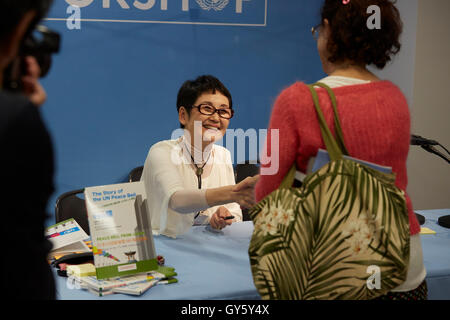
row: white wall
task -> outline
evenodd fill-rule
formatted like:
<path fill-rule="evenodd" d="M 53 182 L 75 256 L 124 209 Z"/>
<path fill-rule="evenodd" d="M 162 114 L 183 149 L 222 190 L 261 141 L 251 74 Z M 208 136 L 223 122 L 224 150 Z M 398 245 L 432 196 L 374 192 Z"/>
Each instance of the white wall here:
<path fill-rule="evenodd" d="M 370 69 L 380 78 L 389 80 L 396 84 L 402 91 L 406 97 L 411 108 L 413 103 L 414 81 L 414 72 L 416 43 L 417 25 L 418 7 L 418 0 L 398 0 L 396 5 L 400 12 L 403 23 L 403 32 L 401 36 L 401 42 L 402 46 L 400 51 L 393 59 L 382 71 L 375 68 Z"/>
<path fill-rule="evenodd" d="M 418 0 L 418 15 L 413 102 L 411 110 L 412 114 L 412 132 L 421 136 L 436 140 L 450 150 L 450 60 L 450 21 L 447 17 L 450 13 L 450 0 Z M 421 148 L 412 146 L 410 151 L 408 164 L 409 176 L 409 187 L 408 191 L 412 198 L 415 209 L 433 209 L 450 208 L 450 165 L 437 156 L 427 152 Z"/>
<path fill-rule="evenodd" d="M 437 141 L 450 150 L 450 132 L 449 128 L 450 114 L 450 23 L 448 19 L 450 12 L 450 0 L 398 0 L 397 5 L 401 14 L 404 25 L 401 51 L 383 71 L 372 70 L 381 78 L 390 80 L 398 85 L 404 93 L 407 99 L 411 110 L 412 125 L 411 132 Z M 408 192 L 412 199 L 414 209 L 435 209 L 450 208 L 450 165 L 437 156 L 429 153 L 417 146 L 411 146 L 408 161 Z"/>

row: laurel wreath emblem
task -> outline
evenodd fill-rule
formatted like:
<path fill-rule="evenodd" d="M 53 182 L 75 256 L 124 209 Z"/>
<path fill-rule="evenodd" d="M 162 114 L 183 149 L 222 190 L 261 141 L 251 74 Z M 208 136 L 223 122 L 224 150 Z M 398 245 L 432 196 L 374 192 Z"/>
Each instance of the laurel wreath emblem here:
<path fill-rule="evenodd" d="M 196 0 L 196 1 L 201 8 L 208 11 L 212 9 L 213 9 L 216 11 L 220 11 L 222 10 L 228 5 L 229 1 L 230 0 Z"/>

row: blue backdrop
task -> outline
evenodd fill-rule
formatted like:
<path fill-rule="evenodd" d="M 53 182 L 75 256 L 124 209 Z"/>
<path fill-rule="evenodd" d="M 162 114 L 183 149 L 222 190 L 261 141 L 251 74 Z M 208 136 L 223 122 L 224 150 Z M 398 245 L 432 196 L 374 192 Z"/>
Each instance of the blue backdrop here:
<path fill-rule="evenodd" d="M 49 204 L 49 211 L 53 213 L 55 200 L 61 193 L 78 188 L 123 182 L 132 168 L 143 164 L 149 149 L 154 143 L 171 137 L 172 131 L 179 127 L 176 109 L 176 95 L 183 81 L 205 74 L 215 75 L 228 87 L 233 97 L 236 113 L 229 128 L 262 129 L 267 127 L 273 102 L 281 90 L 295 81 L 313 82 L 324 76 L 317 53 L 316 44 L 310 33 L 311 27 L 319 22 L 319 12 L 322 1 L 312 0 L 143 0 L 56 0 L 45 25 L 62 34 L 62 51 L 54 57 L 52 69 L 43 82 L 48 94 L 48 103 L 41 109 L 54 141 L 56 165 L 56 190 Z M 81 17 L 80 29 L 69 29 L 68 25 L 73 25 L 73 11 L 67 11 L 69 4 L 79 4 Z"/>

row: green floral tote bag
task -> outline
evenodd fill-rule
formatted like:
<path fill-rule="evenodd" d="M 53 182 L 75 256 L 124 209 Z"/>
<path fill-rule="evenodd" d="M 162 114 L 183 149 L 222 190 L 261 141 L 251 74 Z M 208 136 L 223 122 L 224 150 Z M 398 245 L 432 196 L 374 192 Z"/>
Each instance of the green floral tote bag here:
<path fill-rule="evenodd" d="M 325 144 L 331 161 L 312 174 L 307 175 L 300 188 L 292 188 L 296 169 L 294 164 L 279 188 L 266 197 L 251 209 L 250 214 L 254 224 L 254 230 L 249 248 L 250 263 L 255 285 L 263 299 L 294 299 L 298 300 L 325 299 L 353 300 L 358 299 L 372 299 L 384 294 L 403 283 L 406 279 L 409 260 L 409 222 L 404 192 L 395 186 L 395 174 L 384 173 L 343 157 L 347 153 L 337 112 L 336 99 L 331 89 L 324 84 L 318 83 L 309 86 L 313 98 Z M 314 86 L 321 86 L 327 90 L 331 99 L 335 116 L 336 140 L 328 128 L 322 113 Z"/>

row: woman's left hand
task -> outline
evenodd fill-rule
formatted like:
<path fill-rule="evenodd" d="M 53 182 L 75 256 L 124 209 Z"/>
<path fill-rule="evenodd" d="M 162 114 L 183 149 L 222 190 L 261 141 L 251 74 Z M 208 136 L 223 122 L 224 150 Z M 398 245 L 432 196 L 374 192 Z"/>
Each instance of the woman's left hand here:
<path fill-rule="evenodd" d="M 227 208 L 223 206 L 222 206 L 217 209 L 217 211 L 211 216 L 210 220 L 210 224 L 212 228 L 217 229 L 222 229 L 228 225 L 232 225 L 232 220 L 225 220 L 224 218 L 228 216 L 231 216 L 231 214 Z"/>

